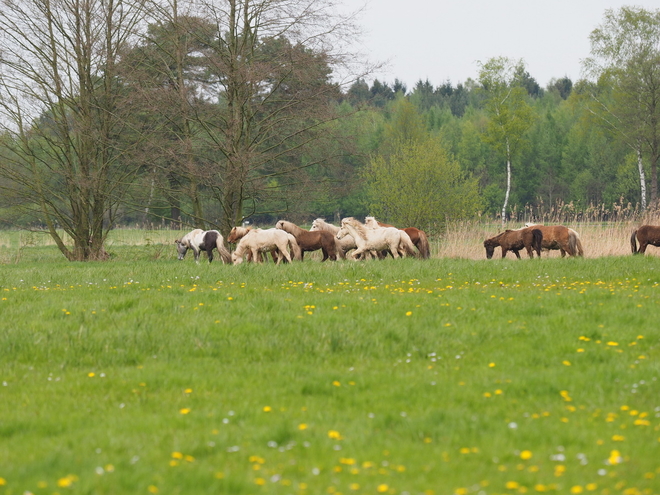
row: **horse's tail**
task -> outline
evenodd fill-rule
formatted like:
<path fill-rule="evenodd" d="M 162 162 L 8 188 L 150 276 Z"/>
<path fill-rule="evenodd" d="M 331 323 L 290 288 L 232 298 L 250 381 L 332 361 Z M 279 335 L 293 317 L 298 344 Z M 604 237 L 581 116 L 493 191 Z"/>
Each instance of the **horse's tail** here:
<path fill-rule="evenodd" d="M 300 247 L 295 237 L 291 234 L 287 232 L 288 236 L 289 245 L 291 248 L 292 253 L 293 251 L 293 259 L 297 261 L 301 261 L 303 259 L 302 256 L 302 252 Z"/>
<path fill-rule="evenodd" d="M 542 245 L 543 237 L 543 232 L 539 229 L 532 229 L 532 248 L 537 254 L 540 259 L 541 256 Z"/>
<path fill-rule="evenodd" d="M 420 230 L 419 233 L 419 237 L 417 245 L 417 249 L 419 250 L 419 254 L 422 259 L 430 259 L 430 247 L 427 235 L 424 231 Z"/>
<path fill-rule="evenodd" d="M 574 256 L 584 256 L 584 253 L 581 242 L 577 233 L 577 232 L 572 229 L 568 229 L 569 231 L 569 240 L 568 244 L 569 250 L 569 255 Z"/>
<path fill-rule="evenodd" d="M 632 252 L 632 254 L 638 254 L 638 250 L 636 240 L 637 233 L 637 229 L 635 229 L 632 233 L 630 240 Z"/>
<path fill-rule="evenodd" d="M 232 259 L 231 254 L 224 244 L 224 240 L 222 235 L 218 234 L 216 241 L 216 246 L 222 260 L 226 264 L 232 264 Z"/>

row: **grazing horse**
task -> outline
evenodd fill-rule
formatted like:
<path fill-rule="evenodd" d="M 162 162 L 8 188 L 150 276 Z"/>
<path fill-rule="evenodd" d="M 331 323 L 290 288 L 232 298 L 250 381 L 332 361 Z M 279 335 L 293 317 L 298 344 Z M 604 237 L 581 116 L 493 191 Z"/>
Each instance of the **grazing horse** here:
<path fill-rule="evenodd" d="M 424 231 L 413 227 L 408 227 L 406 228 L 400 229 L 407 233 L 415 247 L 416 247 L 420 258 L 425 259 L 430 259 L 430 247 L 427 235 Z M 383 227 L 393 227 L 395 226 L 378 221 L 373 217 L 365 217 L 365 225 L 370 228 Z"/>
<path fill-rule="evenodd" d="M 291 263 L 291 257 L 289 253 L 289 246 L 292 241 L 287 233 L 283 231 L 275 229 L 269 229 L 265 230 L 259 229 L 250 229 L 245 235 L 240 238 L 236 250 L 232 253 L 231 258 L 234 265 L 239 264 L 243 262 L 243 258 L 246 254 L 248 258 L 257 263 L 262 263 L 261 253 L 277 250 L 278 255 L 275 261 L 278 265 L 283 259 Z M 295 245 L 295 238 L 293 242 Z"/>
<path fill-rule="evenodd" d="M 337 258 L 337 250 L 335 238 L 330 232 L 320 230 L 318 231 L 310 231 L 303 229 L 291 222 L 283 220 L 279 220 L 275 227 L 284 231 L 294 236 L 301 250 L 301 261 L 306 251 L 315 251 L 321 248 L 323 255 L 322 262 L 327 260 L 328 258 L 334 262 Z"/>
<path fill-rule="evenodd" d="M 487 259 L 491 259 L 493 255 L 495 248 L 500 245 L 503 259 L 510 249 L 515 254 L 518 259 L 521 259 L 519 252 L 524 246 L 530 258 L 534 257 L 534 250 L 540 259 L 543 236 L 542 231 L 536 228 L 526 228 L 517 230 L 508 230 L 484 241 Z"/>
<path fill-rule="evenodd" d="M 229 243 L 236 243 L 254 229 L 251 227 L 233 227 L 227 239 Z M 290 249 L 293 254 L 293 259 L 298 260 L 302 260 L 302 253 L 295 239 L 292 235 L 287 233 L 289 240 L 289 245 Z M 277 263 L 282 257 L 277 248 L 274 248 L 270 251 L 273 261 Z M 247 261 L 252 261 L 250 252 L 248 252 Z M 262 253 L 258 253 L 259 258 L 258 263 L 262 261 L 261 257 Z M 272 228 L 267 230 L 273 230 Z"/>
<path fill-rule="evenodd" d="M 376 251 L 389 250 L 393 257 L 397 258 L 401 256 L 415 256 L 414 246 L 406 233 L 393 227 L 389 227 L 374 229 L 366 228 L 364 224 L 351 217 L 342 219 L 340 231 L 336 235 L 337 239 L 340 239 L 346 235 L 350 234 L 354 239 L 358 247 L 352 254 L 354 260 L 361 254 L 370 251 Z"/>
<path fill-rule="evenodd" d="M 633 254 L 644 254 L 648 245 L 660 247 L 660 226 L 644 225 L 633 231 L 630 239 L 632 251 Z M 639 243 L 639 250 L 637 247 L 636 238 Z"/>
<path fill-rule="evenodd" d="M 542 248 L 549 250 L 560 250 L 561 256 L 565 257 L 567 253 L 570 256 L 584 256 L 583 248 L 579 236 L 575 230 L 562 226 L 554 226 L 533 225 L 529 226 L 542 231 L 543 237 Z"/>
<path fill-rule="evenodd" d="M 198 264 L 201 251 L 206 251 L 208 257 L 209 263 L 213 261 L 213 250 L 217 249 L 222 259 L 223 263 L 230 263 L 231 259 L 230 253 L 224 245 L 223 238 L 221 234 L 216 230 L 204 231 L 200 229 L 194 229 L 182 238 L 175 240 L 177 246 L 178 256 L 178 260 L 183 260 L 188 250 L 192 248 L 194 255 L 194 259 Z"/>

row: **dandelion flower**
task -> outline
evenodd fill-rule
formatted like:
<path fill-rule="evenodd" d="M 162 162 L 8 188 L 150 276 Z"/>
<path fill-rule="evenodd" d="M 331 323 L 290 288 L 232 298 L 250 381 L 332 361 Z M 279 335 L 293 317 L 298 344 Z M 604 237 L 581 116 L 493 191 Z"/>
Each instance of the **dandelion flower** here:
<path fill-rule="evenodd" d="M 388 491 L 389 490 L 389 486 L 386 484 L 379 484 L 377 488 L 378 493 L 384 493 Z"/>
<path fill-rule="evenodd" d="M 532 458 L 533 456 L 532 452 L 528 450 L 523 450 L 520 454 L 520 458 L 524 460 L 527 460 Z"/>
<path fill-rule="evenodd" d="M 272 410 L 271 406 L 264 406 L 263 408 L 263 412 L 271 412 Z"/>
<path fill-rule="evenodd" d="M 179 413 L 183 415 L 189 414 L 191 411 L 191 409 L 189 408 L 183 408 L 179 410 Z"/>
<path fill-rule="evenodd" d="M 302 431 L 302 430 L 306 430 L 308 427 L 308 425 L 304 423 L 300 423 L 302 424 L 299 424 L 298 429 Z"/>

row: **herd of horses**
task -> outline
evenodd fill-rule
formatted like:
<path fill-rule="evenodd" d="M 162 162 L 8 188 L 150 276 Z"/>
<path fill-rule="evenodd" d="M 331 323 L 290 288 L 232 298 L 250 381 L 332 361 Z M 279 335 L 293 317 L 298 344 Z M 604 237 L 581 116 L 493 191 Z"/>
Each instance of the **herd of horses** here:
<path fill-rule="evenodd" d="M 430 258 L 430 246 L 425 231 L 412 227 L 401 229 L 378 221 L 373 217 L 366 217 L 364 224 L 353 217 L 343 218 L 339 227 L 319 218 L 313 221 L 311 229 L 306 230 L 291 222 L 284 220 L 279 220 L 274 228 L 266 229 L 247 227 L 233 227 L 227 239 L 228 244 L 237 244 L 232 253 L 225 246 L 223 236 L 216 230 L 195 229 L 176 241 L 179 260 L 183 260 L 188 250 L 193 250 L 195 261 L 199 262 L 201 252 L 206 251 L 210 263 L 214 259 L 213 250 L 217 251 L 224 264 L 239 264 L 245 261 L 262 263 L 269 253 L 276 265 L 282 262 L 302 261 L 305 252 L 322 251 L 322 260 L 352 259 L 356 260 L 391 256 L 395 258 L 414 256 L 424 259 Z M 535 253 L 540 259 L 542 250 L 559 250 L 562 257 L 585 256 L 579 234 L 574 230 L 560 225 L 550 226 L 527 223 L 523 228 L 505 231 L 483 241 L 487 259 L 492 259 L 496 247 L 501 247 L 502 259 L 511 250 L 519 260 L 521 250 L 525 249 L 532 259 Z M 660 226 L 644 225 L 632 232 L 630 241 L 633 254 L 644 254 L 649 244 L 660 247 Z"/>

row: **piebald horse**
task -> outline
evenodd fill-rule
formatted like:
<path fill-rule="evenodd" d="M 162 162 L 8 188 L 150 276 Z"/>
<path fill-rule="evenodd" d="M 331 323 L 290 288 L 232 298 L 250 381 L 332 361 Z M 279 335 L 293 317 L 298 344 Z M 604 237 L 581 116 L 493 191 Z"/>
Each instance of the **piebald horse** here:
<path fill-rule="evenodd" d="M 195 229 L 180 239 L 175 240 L 175 244 L 177 245 L 178 259 L 183 260 L 189 248 L 193 250 L 195 262 L 198 264 L 201 251 L 206 251 L 208 257 L 209 263 L 213 261 L 213 250 L 216 248 L 224 264 L 225 263 L 231 263 L 231 258 L 230 253 L 224 245 L 223 238 L 221 234 L 216 230 L 204 231 L 200 229 Z"/>

